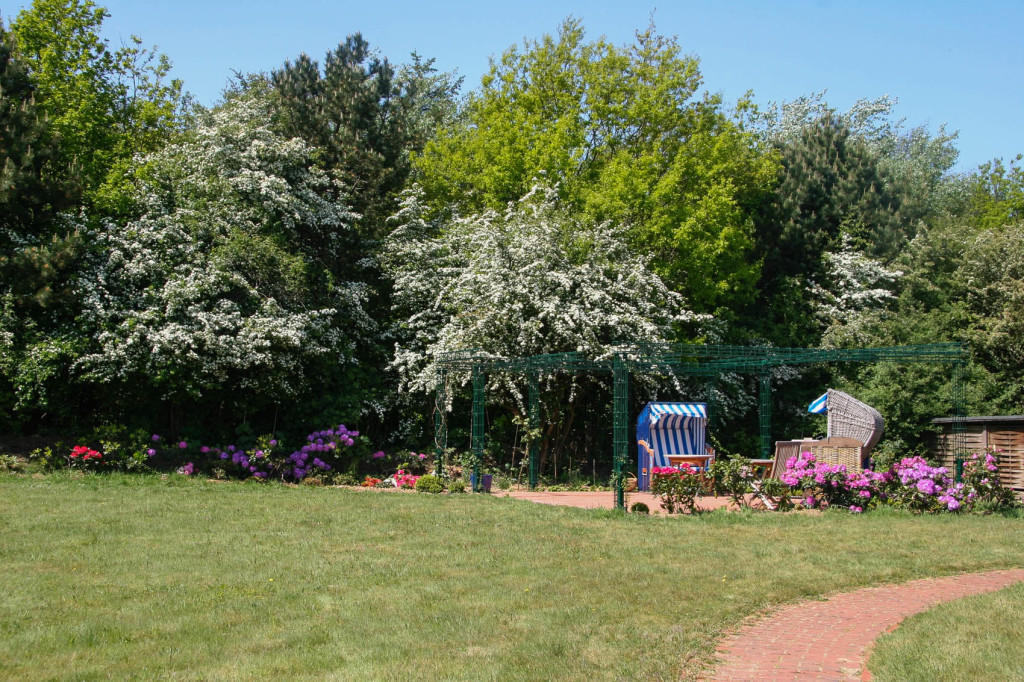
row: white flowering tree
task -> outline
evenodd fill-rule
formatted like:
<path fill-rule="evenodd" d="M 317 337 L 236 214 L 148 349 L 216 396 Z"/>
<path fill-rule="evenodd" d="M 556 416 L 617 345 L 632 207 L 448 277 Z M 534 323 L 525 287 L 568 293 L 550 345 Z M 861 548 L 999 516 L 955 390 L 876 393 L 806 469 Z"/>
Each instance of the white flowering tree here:
<path fill-rule="evenodd" d="M 401 328 L 393 362 L 406 390 L 428 392 L 435 388 L 435 359 L 440 352 L 474 348 L 499 357 L 522 357 L 538 354 L 577 351 L 593 357 L 606 357 L 617 344 L 669 340 L 675 324 L 696 317 L 684 309 L 681 296 L 669 289 L 626 244 L 622 229 L 609 223 L 584 224 L 562 211 L 552 189 L 537 188 L 502 211 L 489 211 L 436 224 L 425 221 L 419 191 L 408 192 L 396 217 L 397 226 L 386 246 L 386 266 L 395 283 L 394 299 Z M 499 389 L 517 413 L 522 407 L 521 378 L 497 375 L 490 378 L 492 389 Z M 573 402 L 577 387 L 562 383 L 555 392 L 559 397 L 549 401 L 549 413 Z M 551 396 L 557 382 L 549 377 L 546 393 Z"/>
<path fill-rule="evenodd" d="M 812 282 L 809 287 L 815 301 L 816 314 L 826 325 L 851 324 L 864 314 L 884 309 L 896 301 L 897 282 L 903 273 L 869 257 L 855 247 L 849 238 L 844 235 L 837 251 L 824 253 L 825 283 Z"/>
<path fill-rule="evenodd" d="M 344 363 L 351 358 L 354 340 L 372 326 L 363 309 L 365 294 L 361 285 L 337 281 L 332 275 L 331 261 L 344 258 L 341 248 L 353 217 L 330 179 L 313 165 L 313 150 L 299 139 L 286 139 L 273 132 L 265 95 L 255 91 L 233 95 L 225 105 L 203 116 L 189 137 L 135 163 L 137 217 L 125 222 L 108 222 L 91 235 L 98 248 L 92 272 L 82 279 L 82 323 L 97 339 L 96 348 L 79 362 L 89 378 L 100 383 L 148 392 L 151 397 L 167 400 L 223 399 L 250 407 L 298 394 L 316 362 Z"/>

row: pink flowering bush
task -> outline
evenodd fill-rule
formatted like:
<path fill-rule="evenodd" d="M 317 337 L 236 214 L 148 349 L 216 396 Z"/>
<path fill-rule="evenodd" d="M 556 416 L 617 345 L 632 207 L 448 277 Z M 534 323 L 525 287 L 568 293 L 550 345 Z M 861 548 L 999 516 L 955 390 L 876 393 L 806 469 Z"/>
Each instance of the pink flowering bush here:
<path fill-rule="evenodd" d="M 846 508 L 857 514 L 867 508 L 884 503 L 897 508 L 918 512 L 990 511 L 1017 505 L 1014 493 L 1000 484 L 995 456 L 973 454 L 964 465 L 963 482 L 957 483 L 952 480 L 946 468 L 933 466 L 920 456 L 904 458 L 885 471 L 877 472 L 868 470 L 848 472 L 845 467 L 817 462 L 813 454 L 805 452 L 789 460 L 780 480 L 803 499 L 804 504 L 813 508 L 827 507 Z"/>
<path fill-rule="evenodd" d="M 964 463 L 962 474 L 962 482 L 964 493 L 960 500 L 964 511 L 978 511 L 987 512 L 1014 506 L 1019 503 L 1013 491 L 1001 485 L 996 454 L 1001 451 L 996 450 L 985 454 L 973 453 Z"/>
<path fill-rule="evenodd" d="M 945 510 L 956 511 L 961 507 L 960 499 L 963 494 L 963 484 L 955 484 L 948 474 L 946 467 L 932 467 L 923 457 L 916 456 L 902 459 L 891 468 L 893 477 L 886 487 L 887 502 L 894 507 L 922 512 L 932 512 Z"/>
<path fill-rule="evenodd" d="M 678 512 L 687 511 L 692 514 L 700 511 L 696 503 L 697 498 L 702 495 L 704 484 L 698 469 L 685 464 L 680 467 L 652 467 L 651 493 L 658 498 L 666 512 L 670 514 Z"/>
<path fill-rule="evenodd" d="M 787 461 L 785 470 L 780 476 L 780 480 L 802 495 L 804 505 L 813 508 L 829 507 L 836 508 L 846 508 L 855 513 L 860 513 L 869 505 L 877 503 L 879 495 L 879 485 L 884 479 L 884 474 L 880 475 L 870 471 L 848 472 L 845 465 L 833 465 L 817 461 L 815 456 L 809 452 L 803 452 L 798 456 L 792 457 Z"/>

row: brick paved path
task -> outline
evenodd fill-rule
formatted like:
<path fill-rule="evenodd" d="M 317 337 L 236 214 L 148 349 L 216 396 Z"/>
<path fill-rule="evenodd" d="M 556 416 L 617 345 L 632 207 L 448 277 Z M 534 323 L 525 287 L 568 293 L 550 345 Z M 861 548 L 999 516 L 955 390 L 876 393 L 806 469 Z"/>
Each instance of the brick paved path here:
<path fill-rule="evenodd" d="M 892 629 L 903 619 L 945 601 L 996 590 L 1024 579 L 1024 568 L 983 573 L 917 580 L 899 585 L 875 587 L 834 595 L 825 601 L 805 602 L 788 606 L 773 613 L 749 620 L 719 645 L 719 665 L 705 678 L 721 682 L 760 680 L 858 680 L 870 678 L 862 669 L 869 647 L 878 636 Z"/>

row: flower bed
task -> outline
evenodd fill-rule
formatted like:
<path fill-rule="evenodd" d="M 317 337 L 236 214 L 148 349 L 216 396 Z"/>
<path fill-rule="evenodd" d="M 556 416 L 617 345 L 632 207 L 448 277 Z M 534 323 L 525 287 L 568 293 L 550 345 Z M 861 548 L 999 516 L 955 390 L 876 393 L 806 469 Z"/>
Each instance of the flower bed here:
<path fill-rule="evenodd" d="M 857 514 L 883 505 L 920 513 L 957 512 L 991 512 L 1010 508 L 1021 504 L 1012 490 L 1001 485 L 998 476 L 997 453 L 974 453 L 965 461 L 961 482 L 955 482 L 945 467 L 934 467 L 921 457 L 904 458 L 885 471 L 859 470 L 849 471 L 845 465 L 835 465 L 817 461 L 812 453 L 804 452 L 789 459 L 778 481 L 758 481 L 753 477 L 747 460 L 736 458 L 716 464 L 709 472 L 710 484 L 706 485 L 697 471 L 691 468 L 653 467 L 651 492 L 660 499 L 663 507 L 668 513 L 701 511 L 698 501 L 708 489 L 730 496 L 738 506 L 745 506 L 744 496 L 752 493 L 761 499 L 769 509 L 789 509 L 793 500 L 806 509 L 844 509 Z"/>

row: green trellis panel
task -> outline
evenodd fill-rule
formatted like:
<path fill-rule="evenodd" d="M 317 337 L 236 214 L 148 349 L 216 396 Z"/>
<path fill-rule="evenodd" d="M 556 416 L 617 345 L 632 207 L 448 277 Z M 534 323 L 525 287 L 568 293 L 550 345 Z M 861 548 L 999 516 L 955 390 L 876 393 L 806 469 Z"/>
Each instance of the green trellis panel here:
<path fill-rule="evenodd" d="M 444 475 L 444 460 L 447 449 L 447 400 L 446 389 L 448 370 L 440 366 L 437 371 L 437 377 L 434 412 L 435 442 L 436 466 L 436 475 L 440 477 Z"/>
<path fill-rule="evenodd" d="M 536 436 L 540 429 L 540 408 L 539 385 L 539 375 L 535 369 L 528 372 L 528 429 L 530 433 L 528 444 L 529 470 L 529 486 L 531 490 L 537 487 L 539 475 L 539 452 L 540 442 Z"/>
<path fill-rule="evenodd" d="M 613 361 L 613 374 L 614 380 L 613 391 L 613 478 L 616 509 L 623 509 L 625 505 L 624 494 L 623 468 L 628 456 L 629 398 L 629 369 L 621 356 L 616 355 Z"/>
<path fill-rule="evenodd" d="M 770 458 L 773 453 L 771 431 L 772 405 L 771 384 L 772 377 L 770 371 L 765 370 L 760 373 L 759 380 L 759 417 L 761 458 Z"/>
<path fill-rule="evenodd" d="M 967 456 L 966 432 L 964 419 L 966 415 L 966 402 L 964 372 L 965 371 L 964 362 L 961 360 L 954 363 L 952 375 L 952 392 L 953 414 L 954 419 L 952 426 L 954 456 L 958 457 Z"/>
<path fill-rule="evenodd" d="M 485 399 L 486 375 L 481 366 L 475 366 L 472 371 L 473 375 L 472 438 L 471 446 L 473 459 L 474 491 L 479 493 L 482 489 L 481 467 L 484 455 L 485 439 Z"/>

